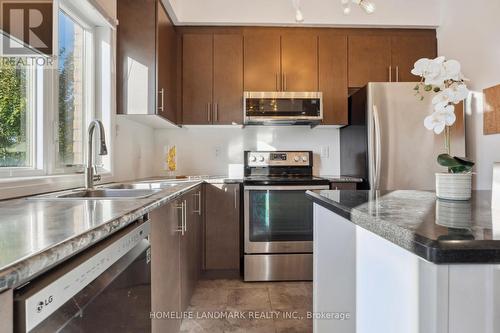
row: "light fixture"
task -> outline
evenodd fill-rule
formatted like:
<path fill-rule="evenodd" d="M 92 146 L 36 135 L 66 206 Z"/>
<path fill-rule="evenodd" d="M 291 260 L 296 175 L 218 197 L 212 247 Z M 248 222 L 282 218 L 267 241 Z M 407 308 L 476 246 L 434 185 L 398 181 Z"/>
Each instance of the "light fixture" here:
<path fill-rule="evenodd" d="M 355 3 L 354 4 L 359 6 L 360 7 L 364 10 L 366 14 L 371 14 L 375 11 L 376 7 L 374 3 L 368 0 L 341 0 L 341 4 L 343 8 L 343 13 L 347 15 L 350 14 L 351 10 L 351 3 Z"/>
<path fill-rule="evenodd" d="M 296 22 L 300 23 L 304 21 L 304 17 L 302 12 L 300 8 L 300 0 L 292 0 L 293 7 L 295 10 L 295 18 Z"/>

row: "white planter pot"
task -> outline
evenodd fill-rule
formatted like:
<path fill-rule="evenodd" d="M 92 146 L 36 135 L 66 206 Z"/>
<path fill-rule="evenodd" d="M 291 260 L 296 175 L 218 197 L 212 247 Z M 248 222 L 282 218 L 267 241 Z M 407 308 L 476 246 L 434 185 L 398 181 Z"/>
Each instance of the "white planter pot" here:
<path fill-rule="evenodd" d="M 471 198 L 472 184 L 472 173 L 463 174 L 443 173 L 436 173 L 436 196 L 441 199 L 454 200 L 468 200 Z"/>

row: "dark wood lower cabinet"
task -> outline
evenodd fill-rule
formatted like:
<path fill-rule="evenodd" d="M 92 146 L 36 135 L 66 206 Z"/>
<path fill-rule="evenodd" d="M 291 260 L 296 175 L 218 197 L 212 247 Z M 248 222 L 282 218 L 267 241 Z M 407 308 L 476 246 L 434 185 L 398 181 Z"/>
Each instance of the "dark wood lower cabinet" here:
<path fill-rule="evenodd" d="M 178 313 L 186 310 L 189 304 L 201 271 L 201 263 L 202 210 L 200 206 L 202 202 L 202 191 L 200 185 L 178 199 L 151 212 L 150 216 L 152 223 L 151 237 L 152 275 L 152 311 L 162 313 L 169 312 Z M 181 320 L 174 318 L 153 319 L 152 327 L 153 332 L 170 333 L 179 332 Z M 184 232 L 180 231 L 184 225 Z"/>
<path fill-rule="evenodd" d="M 201 232 L 202 226 L 201 211 L 201 187 L 189 192 L 182 197 L 185 207 L 185 219 L 186 229 L 183 236 L 181 235 L 180 247 L 181 247 L 180 253 L 181 281 L 181 307 L 182 311 L 187 309 L 199 278 L 201 269 Z"/>
<path fill-rule="evenodd" d="M 161 207 L 151 212 L 150 216 L 152 224 L 151 237 L 151 255 L 152 263 L 151 267 L 152 307 L 153 312 L 181 312 L 181 285 L 180 262 L 180 238 L 178 230 L 181 223 L 181 211 L 176 207 L 180 204 L 180 200 Z M 172 332 L 178 332 L 181 324 L 181 320 L 168 318 L 161 318 L 152 320 L 152 331 L 157 333 Z"/>
<path fill-rule="evenodd" d="M 240 266 L 240 184 L 205 184 L 205 191 L 205 270 L 239 270 Z"/>

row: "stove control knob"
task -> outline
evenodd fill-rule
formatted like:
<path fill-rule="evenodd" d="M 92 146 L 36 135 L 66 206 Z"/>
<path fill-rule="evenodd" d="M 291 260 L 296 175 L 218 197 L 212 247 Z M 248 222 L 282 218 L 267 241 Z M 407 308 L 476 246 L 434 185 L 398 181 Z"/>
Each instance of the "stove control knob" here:
<path fill-rule="evenodd" d="M 308 157 L 306 156 L 302 156 L 302 161 L 304 162 L 308 162 Z"/>
<path fill-rule="evenodd" d="M 259 162 L 264 162 L 264 160 L 265 160 L 263 156 L 260 156 L 259 158 Z"/>
<path fill-rule="evenodd" d="M 255 156 L 251 156 L 250 159 L 251 162 L 256 162 L 257 158 Z"/>
<path fill-rule="evenodd" d="M 295 162 L 299 162 L 300 160 L 299 156 L 295 156 L 294 159 Z"/>

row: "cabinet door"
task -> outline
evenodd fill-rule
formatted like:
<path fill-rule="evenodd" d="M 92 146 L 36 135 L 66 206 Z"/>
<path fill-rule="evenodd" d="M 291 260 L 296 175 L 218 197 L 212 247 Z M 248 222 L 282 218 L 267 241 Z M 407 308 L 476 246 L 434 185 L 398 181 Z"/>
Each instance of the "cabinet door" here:
<path fill-rule="evenodd" d="M 271 31 L 266 33 L 261 33 L 249 34 L 244 36 L 244 91 L 276 91 L 280 90 L 280 65 L 280 35 Z"/>
<path fill-rule="evenodd" d="M 284 33 L 281 38 L 282 62 L 282 91 L 318 91 L 318 36 L 314 34 L 298 33 L 289 32 L 291 33 Z"/>
<path fill-rule="evenodd" d="M 347 36 L 342 36 L 327 34 L 319 35 L 319 89 L 323 94 L 323 124 L 332 125 L 344 125 L 348 123 L 348 96 L 347 59 Z"/>
<path fill-rule="evenodd" d="M 239 209 L 240 203 L 239 188 L 239 184 L 207 184 L 206 189 L 205 244 L 205 268 L 208 270 L 239 270 L 240 256 L 240 236 Z"/>
<path fill-rule="evenodd" d="M 428 36 L 402 36 L 392 37 L 391 41 L 392 47 L 392 64 L 395 71 L 395 75 L 394 80 L 401 82 L 416 82 L 420 81 L 420 77 L 414 76 L 411 72 L 416 61 L 421 58 L 435 58 L 437 55 L 437 41 L 435 36 L 430 35 Z"/>
<path fill-rule="evenodd" d="M 158 12 L 157 57 L 157 87 L 158 85 L 157 107 L 159 115 L 175 123 L 177 120 L 177 99 L 176 97 L 177 91 L 176 87 L 177 83 L 177 40 L 175 28 L 170 20 L 164 7 L 159 0 L 158 5 Z"/>
<path fill-rule="evenodd" d="M 117 4 L 117 12 L 120 22 L 117 31 L 117 113 L 122 114 L 156 114 L 156 27 L 155 12 L 156 0 L 146 0 L 142 1 L 132 0 L 119 0 Z"/>
<path fill-rule="evenodd" d="M 199 205 L 197 196 L 195 195 L 199 191 L 190 191 L 181 198 L 181 200 L 185 206 L 185 230 L 184 235 L 181 236 L 181 248 L 180 252 L 181 256 L 180 262 L 181 268 L 181 310 L 184 311 L 188 308 L 189 304 L 198 280 L 200 267 L 199 253 L 201 249 L 199 245 L 199 240 L 200 226 L 198 205 Z"/>
<path fill-rule="evenodd" d="M 224 35 L 214 35 L 214 58 L 213 71 L 214 75 L 213 108 L 213 123 L 222 124 L 243 123 L 243 36 L 234 34 L 226 34 Z"/>
<path fill-rule="evenodd" d="M 157 312 L 177 312 L 181 311 L 181 292 L 180 257 L 180 238 L 178 229 L 181 224 L 180 217 L 180 210 L 176 207 L 180 202 L 174 202 L 152 211 L 150 215 L 152 223 L 151 240 L 151 249 L 152 265 L 151 269 L 152 279 L 151 284 L 153 292 L 152 295 L 152 311 Z M 168 320 L 160 319 L 154 319 L 152 322 L 152 332 L 177 332 L 181 324 L 180 320 L 172 318 Z"/>
<path fill-rule="evenodd" d="M 384 36 L 365 36 L 349 36 L 349 46 L 348 51 L 349 67 L 349 87 L 361 87 L 365 85 L 369 82 L 389 82 L 391 77 L 390 71 L 391 61 L 391 38 Z"/>
<path fill-rule="evenodd" d="M 183 37 L 183 90 L 182 96 L 183 104 L 183 124 L 204 124 L 212 122 L 211 110 L 212 106 L 213 56 L 213 36 L 210 34 L 185 34 Z"/>

